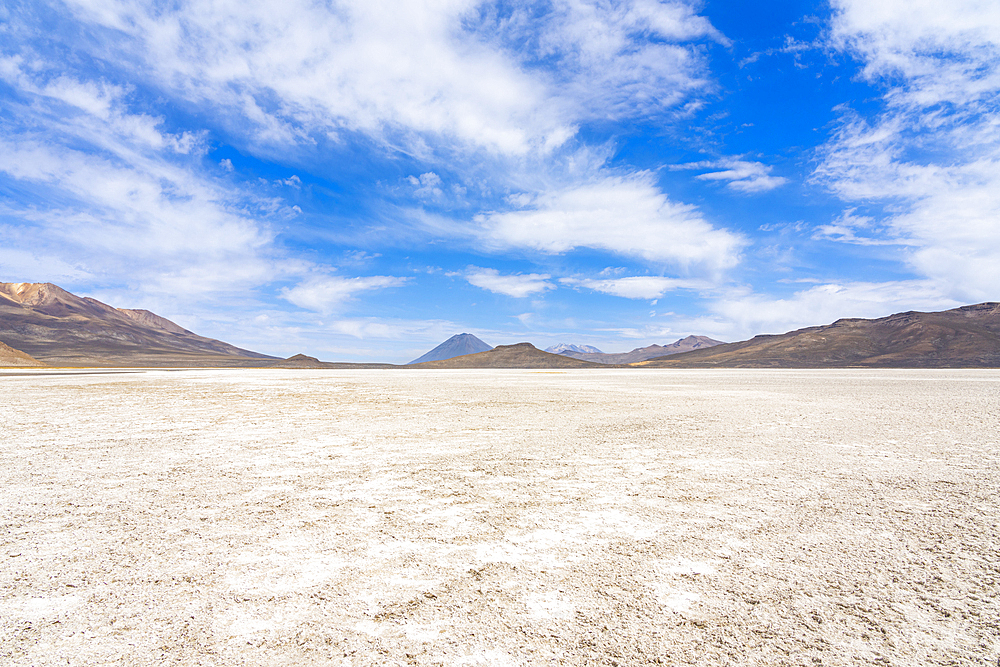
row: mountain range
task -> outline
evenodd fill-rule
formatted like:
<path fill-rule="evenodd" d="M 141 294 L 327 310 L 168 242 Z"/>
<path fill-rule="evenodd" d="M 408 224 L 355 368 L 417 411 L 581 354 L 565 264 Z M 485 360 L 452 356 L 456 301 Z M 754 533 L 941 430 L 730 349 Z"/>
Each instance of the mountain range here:
<path fill-rule="evenodd" d="M 643 367 L 724 368 L 808 368 L 875 367 L 920 368 L 1000 367 L 1000 303 L 989 302 L 938 312 L 904 312 L 877 319 L 842 319 L 828 325 L 810 327 L 778 335 L 760 335 L 746 341 L 719 345 L 682 354 L 648 360 L 635 365 Z"/>
<path fill-rule="evenodd" d="M 277 358 L 240 348 L 221 341 L 197 335 L 147 310 L 118 309 L 92 298 L 76 296 L 51 283 L 0 283 L 0 342 L 47 364 L 55 366 L 231 366 L 262 365 Z"/>
<path fill-rule="evenodd" d="M 605 364 L 630 364 L 668 355 L 673 355 L 723 344 L 722 342 L 708 337 L 691 335 L 664 346 L 655 344 L 645 347 L 637 348 L 625 353 L 582 353 L 571 351 L 561 352 L 566 355 L 582 360 Z"/>
<path fill-rule="evenodd" d="M 947 368 L 970 367 L 1000 368 L 1000 303 L 989 302 L 938 312 L 904 312 L 877 319 L 847 319 L 777 335 L 761 335 L 745 341 L 727 344 L 702 336 L 689 336 L 665 346 L 653 345 L 618 354 L 577 351 L 584 346 L 560 345 L 558 354 L 539 350 L 529 343 L 491 347 L 470 333 L 457 334 L 406 366 L 388 364 L 324 362 L 301 354 L 283 360 L 201 336 L 147 310 L 114 308 L 95 299 L 77 296 L 51 283 L 0 283 L 0 367 L 60 366 L 242 367 L 309 368 L 595 368 L 624 365 L 655 368 L 829 368 L 852 367 Z"/>
<path fill-rule="evenodd" d="M 549 353 L 573 356 L 573 353 L 586 354 L 602 354 L 601 350 L 593 346 L 585 345 L 567 344 L 563 343 L 548 347 L 544 351 Z"/>
<path fill-rule="evenodd" d="M 512 345 L 501 345 L 486 351 L 468 355 L 458 356 L 443 360 L 428 361 L 412 365 L 416 368 L 437 368 L 444 369 L 479 368 L 601 368 L 601 365 L 539 350 L 530 343 L 525 342 Z"/>

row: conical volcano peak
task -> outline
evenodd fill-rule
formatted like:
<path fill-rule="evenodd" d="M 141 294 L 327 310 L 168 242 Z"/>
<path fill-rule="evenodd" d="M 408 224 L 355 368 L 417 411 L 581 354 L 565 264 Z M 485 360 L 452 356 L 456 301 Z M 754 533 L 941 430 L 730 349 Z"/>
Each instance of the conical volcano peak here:
<path fill-rule="evenodd" d="M 408 363 L 413 364 L 429 361 L 439 361 L 475 353 L 487 351 L 494 348 L 468 332 L 454 335 L 427 353 Z"/>

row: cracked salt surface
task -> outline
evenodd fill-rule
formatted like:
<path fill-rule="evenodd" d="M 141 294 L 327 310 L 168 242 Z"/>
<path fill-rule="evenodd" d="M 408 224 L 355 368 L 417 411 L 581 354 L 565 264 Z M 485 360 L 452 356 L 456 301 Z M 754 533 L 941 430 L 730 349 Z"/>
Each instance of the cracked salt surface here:
<path fill-rule="evenodd" d="M 1000 511 L 1000 371 L 645 371 L 609 370 L 546 374 L 527 371 L 154 371 L 126 374 L 0 374 L 6 405 L 0 416 L 0 661 L 5 665 L 640 665 L 993 665 L 1000 653 Z"/>

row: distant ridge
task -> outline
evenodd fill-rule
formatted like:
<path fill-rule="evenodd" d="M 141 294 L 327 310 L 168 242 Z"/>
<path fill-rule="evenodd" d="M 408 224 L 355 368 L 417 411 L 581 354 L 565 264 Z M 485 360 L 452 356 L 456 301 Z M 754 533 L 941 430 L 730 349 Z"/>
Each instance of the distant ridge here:
<path fill-rule="evenodd" d="M 1000 303 L 989 302 L 938 312 L 904 312 L 877 319 L 842 319 L 828 325 L 810 327 L 778 335 L 761 335 L 748 340 L 651 360 L 633 365 L 642 367 L 725 368 L 827 368 L 850 367 L 949 368 L 1000 367 Z"/>
<path fill-rule="evenodd" d="M 664 346 L 654 344 L 643 348 L 636 348 L 626 353 L 611 353 L 591 354 L 568 352 L 562 353 L 575 358 L 599 363 L 612 364 L 629 364 L 663 356 L 677 354 L 699 349 L 711 347 L 722 344 L 722 342 L 705 336 L 690 335 Z"/>
<path fill-rule="evenodd" d="M 439 361 L 466 355 L 487 351 L 493 348 L 472 334 L 462 333 L 453 336 L 420 357 L 412 361 L 408 365 L 416 364 L 431 361 Z"/>
<path fill-rule="evenodd" d="M 356 362 L 325 362 L 314 357 L 303 354 L 297 354 L 285 359 L 279 360 L 273 363 L 261 364 L 259 367 L 275 369 L 339 369 L 343 370 L 356 369 L 378 369 L 401 368 L 402 366 L 384 363 Z"/>
<path fill-rule="evenodd" d="M 567 344 L 563 343 L 563 344 L 554 345 L 547 348 L 543 351 L 550 353 L 568 355 L 571 353 L 594 354 L 602 354 L 601 350 L 593 346 L 587 345 Z"/>
<path fill-rule="evenodd" d="M 245 366 L 264 365 L 275 358 L 195 334 L 166 319 L 146 310 L 118 309 L 91 298 L 77 296 L 51 283 L 0 283 L 0 341 L 45 363 L 60 366 Z"/>
<path fill-rule="evenodd" d="M 296 369 L 314 369 L 325 368 L 328 366 L 325 363 L 314 357 L 301 354 L 295 354 L 295 355 L 268 365 L 267 368 Z"/>
<path fill-rule="evenodd" d="M 461 368 L 522 368 L 526 369 L 541 368 L 600 368 L 601 365 L 539 350 L 529 343 L 525 342 L 512 345 L 498 346 L 488 351 L 442 360 L 423 362 L 413 367 L 422 368 L 456 369 Z"/>

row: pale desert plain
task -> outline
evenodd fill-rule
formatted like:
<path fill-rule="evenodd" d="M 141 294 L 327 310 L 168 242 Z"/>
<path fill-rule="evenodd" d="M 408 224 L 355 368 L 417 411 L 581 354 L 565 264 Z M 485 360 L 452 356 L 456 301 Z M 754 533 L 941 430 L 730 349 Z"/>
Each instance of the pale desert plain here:
<path fill-rule="evenodd" d="M 10 371 L 0 373 L 4 404 L 0 414 L 0 663 L 7 665 L 997 665 L 1000 649 L 1000 370 L 693 370 L 609 369 L 555 371 L 499 370 L 211 370 L 104 372 Z"/>

